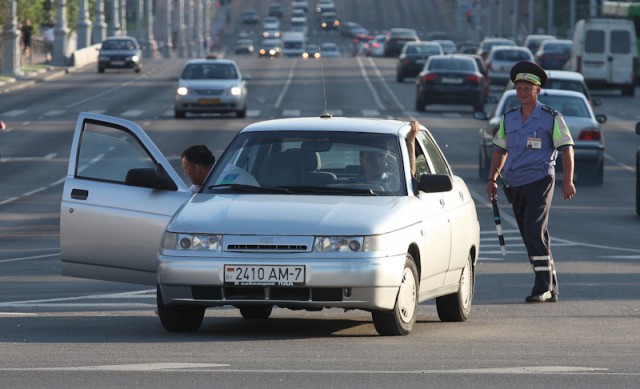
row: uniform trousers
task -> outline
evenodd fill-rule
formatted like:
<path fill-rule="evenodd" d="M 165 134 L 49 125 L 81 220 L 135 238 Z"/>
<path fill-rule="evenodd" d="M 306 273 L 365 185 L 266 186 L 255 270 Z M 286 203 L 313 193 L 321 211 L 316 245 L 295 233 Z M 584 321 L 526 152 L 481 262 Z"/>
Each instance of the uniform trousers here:
<path fill-rule="evenodd" d="M 515 217 L 529 257 L 530 262 L 535 274 L 535 280 L 531 295 L 538 295 L 550 291 L 555 295 L 559 293 L 556 270 L 550 248 L 550 237 L 548 231 L 548 220 L 555 182 L 554 176 L 549 176 L 529 184 L 511 188 L 512 204 Z"/>

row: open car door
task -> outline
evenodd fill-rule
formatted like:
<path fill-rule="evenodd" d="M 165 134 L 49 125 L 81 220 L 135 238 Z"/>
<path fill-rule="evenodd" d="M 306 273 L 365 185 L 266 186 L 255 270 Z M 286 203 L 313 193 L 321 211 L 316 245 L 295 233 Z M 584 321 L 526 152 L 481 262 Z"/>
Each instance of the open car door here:
<path fill-rule="evenodd" d="M 60 216 L 60 244 L 63 275 L 86 278 L 152 285 L 156 285 L 156 258 L 165 227 L 178 208 L 190 198 L 191 193 L 181 178 L 142 129 L 134 123 L 123 119 L 91 113 L 81 113 L 77 120 L 62 197 Z"/>

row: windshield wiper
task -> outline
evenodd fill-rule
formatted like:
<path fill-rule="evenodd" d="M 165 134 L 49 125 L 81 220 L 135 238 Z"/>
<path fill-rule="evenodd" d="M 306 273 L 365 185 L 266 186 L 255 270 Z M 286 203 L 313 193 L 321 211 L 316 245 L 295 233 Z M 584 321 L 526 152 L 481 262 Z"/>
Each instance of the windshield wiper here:
<path fill-rule="evenodd" d="M 356 188 L 344 187 L 338 187 L 316 186 L 291 186 L 286 188 L 294 193 L 307 193 L 312 194 L 314 193 L 326 195 L 343 195 L 366 196 L 379 196 L 371 189 Z"/>
<path fill-rule="evenodd" d="M 291 192 L 288 188 L 284 187 L 262 187 L 253 185 L 237 184 L 218 184 L 216 185 L 212 185 L 207 187 L 207 189 L 229 188 L 233 191 L 237 192 L 248 193 L 265 193 L 286 194 L 290 194 Z"/>

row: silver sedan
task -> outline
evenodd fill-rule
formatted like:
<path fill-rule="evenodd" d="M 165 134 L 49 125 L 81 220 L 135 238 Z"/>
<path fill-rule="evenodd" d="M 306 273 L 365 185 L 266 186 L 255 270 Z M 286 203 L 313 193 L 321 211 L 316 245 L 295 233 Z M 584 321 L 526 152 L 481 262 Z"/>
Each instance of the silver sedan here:
<path fill-rule="evenodd" d="M 85 112 L 78 118 L 61 207 L 61 250 L 64 275 L 157 285 L 158 316 L 167 331 L 195 331 L 201 325 L 206 307 L 235 306 L 246 319 L 268 319 L 274 306 L 295 309 L 319 310 L 330 307 L 370 311 L 376 328 L 381 335 L 405 335 L 414 327 L 419 302 L 435 298 L 439 317 L 444 321 L 462 321 L 469 318 L 479 246 L 479 226 L 475 205 L 463 180 L 454 174 L 427 128 L 421 128 L 415 143 L 415 159 L 410 159 L 406 138 L 412 126 L 403 121 L 322 117 L 272 120 L 249 125 L 236 136 L 214 167 L 200 192 L 193 195 L 157 148 L 138 126 L 126 120 Z"/>

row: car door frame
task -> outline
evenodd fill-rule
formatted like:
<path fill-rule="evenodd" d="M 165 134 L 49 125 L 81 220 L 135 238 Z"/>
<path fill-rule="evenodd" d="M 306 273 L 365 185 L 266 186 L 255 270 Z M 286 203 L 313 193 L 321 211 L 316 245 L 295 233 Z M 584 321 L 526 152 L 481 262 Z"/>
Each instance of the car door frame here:
<path fill-rule="evenodd" d="M 63 275 L 84 278 L 152 285 L 156 285 L 156 258 L 166 226 L 174 214 L 192 195 L 186 184 L 143 130 L 136 124 L 125 119 L 95 113 L 81 112 L 77 118 L 62 197 L 60 213 L 60 248 Z M 84 144 L 98 149 L 103 146 L 98 142 L 90 143 L 90 136 L 85 137 L 85 129 L 89 126 L 96 126 L 129 138 L 132 144 L 155 165 L 156 171 L 161 172 L 171 189 L 159 189 L 141 186 L 136 186 L 112 179 L 88 178 L 79 173 L 90 164 L 86 160 L 81 168 L 80 152 Z M 105 154 L 114 151 L 105 149 Z M 107 168 L 112 165 L 104 163 Z"/>

